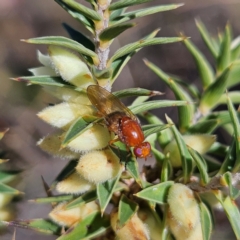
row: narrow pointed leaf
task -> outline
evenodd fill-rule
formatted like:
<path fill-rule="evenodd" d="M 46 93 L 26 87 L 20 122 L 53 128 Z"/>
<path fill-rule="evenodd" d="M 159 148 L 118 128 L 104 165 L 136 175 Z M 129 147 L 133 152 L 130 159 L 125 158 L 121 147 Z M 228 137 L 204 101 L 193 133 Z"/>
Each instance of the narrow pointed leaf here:
<path fill-rule="evenodd" d="M 115 2 L 111 3 L 110 8 L 109 6 L 109 10 L 112 10 L 110 11 L 123 8 L 131 6 L 140 4 L 153 1 L 154 0 L 122 0 Z"/>
<path fill-rule="evenodd" d="M 218 120 L 213 119 L 211 120 L 200 121 L 193 125 L 189 128 L 188 129 L 187 131 L 190 133 L 200 133 L 204 134 L 207 133 L 211 133 L 217 128 L 219 124 Z"/>
<path fill-rule="evenodd" d="M 91 123 L 90 124 L 87 122 L 81 117 L 80 117 L 72 124 L 66 133 L 66 134 L 62 142 L 62 147 L 68 146 L 67 145 L 67 144 L 78 136 L 82 133 L 84 132 L 90 128 L 95 124 Z"/>
<path fill-rule="evenodd" d="M 76 30 L 72 28 L 72 27 L 65 23 L 63 23 L 64 28 L 66 29 L 68 33 L 74 41 L 76 41 L 81 44 L 88 49 L 89 49 L 94 52 L 95 50 L 95 46 L 93 42 L 84 34 L 79 31 Z"/>
<path fill-rule="evenodd" d="M 184 42 L 185 45 L 192 55 L 194 59 L 198 69 L 199 74 L 201 78 L 203 87 L 205 90 L 214 80 L 214 73 L 212 68 L 210 64 L 203 54 L 201 52 L 189 39 L 185 39 Z"/>
<path fill-rule="evenodd" d="M 151 96 L 149 97 L 156 96 L 164 94 L 158 91 L 154 91 L 146 89 L 140 88 L 128 88 L 130 89 L 126 89 L 115 92 L 112 93 L 119 98 L 134 96 Z"/>
<path fill-rule="evenodd" d="M 72 195 L 63 195 L 61 196 L 48 197 L 44 198 L 38 198 L 31 200 L 29 200 L 29 202 L 44 203 L 54 203 L 59 202 L 72 200 L 75 197 Z"/>
<path fill-rule="evenodd" d="M 142 188 L 142 183 L 139 173 L 139 169 L 138 162 L 133 158 L 132 157 L 130 161 L 127 161 L 126 166 L 126 168 L 129 173 Z"/>
<path fill-rule="evenodd" d="M 218 56 L 218 50 L 216 46 L 212 41 L 212 39 L 208 31 L 202 21 L 198 20 L 196 20 L 196 24 L 199 31 L 203 40 L 213 56 L 216 60 Z"/>
<path fill-rule="evenodd" d="M 119 58 L 115 60 L 111 63 L 111 67 L 113 71 L 112 74 L 112 78 L 111 76 L 112 83 L 116 79 L 121 72 L 123 68 L 135 53 L 142 49 L 140 48 L 136 50 Z M 144 38 L 142 39 L 151 39 L 155 37 L 159 31 L 159 29 L 157 29 L 155 30 Z"/>
<path fill-rule="evenodd" d="M 225 211 L 231 225 L 231 227 L 232 227 L 236 237 L 236 239 L 240 239 L 240 224 L 239 226 L 240 213 L 237 204 L 228 196 L 222 203 L 222 205 Z"/>
<path fill-rule="evenodd" d="M 228 66 L 230 62 L 231 53 L 230 49 L 231 39 L 231 32 L 230 27 L 228 24 L 225 29 L 225 31 L 222 42 L 221 43 L 218 57 L 217 62 L 217 68 L 218 72 L 221 72 L 225 70 Z"/>
<path fill-rule="evenodd" d="M 117 59 L 127 54 L 133 53 L 136 50 L 143 47 L 160 44 L 164 44 L 178 42 L 183 40 L 183 38 L 179 37 L 161 38 L 160 37 L 158 38 L 148 39 L 142 40 L 126 45 L 115 52 L 115 54 L 110 58 L 109 62 L 111 63 Z"/>
<path fill-rule="evenodd" d="M 135 24 L 133 23 L 124 23 L 120 24 L 117 24 L 109 27 L 105 29 L 100 33 L 99 37 L 101 41 L 109 41 L 115 38 L 119 35 L 126 30 L 135 26 Z"/>
<path fill-rule="evenodd" d="M 204 159 L 198 152 L 191 148 L 188 148 L 189 151 L 198 169 L 200 173 L 200 184 L 204 186 L 209 182 L 208 172 L 207 165 Z"/>
<path fill-rule="evenodd" d="M 21 194 L 21 192 L 13 188 L 2 183 L 0 183 L 0 193 L 5 194 L 10 194 L 17 195 Z"/>
<path fill-rule="evenodd" d="M 236 158 L 234 167 L 233 172 L 239 172 L 240 164 L 240 126 L 236 110 L 235 110 L 233 105 L 229 97 L 227 95 L 227 100 L 228 108 L 232 122 L 233 127 L 234 131 L 234 135 L 236 146 Z"/>
<path fill-rule="evenodd" d="M 24 82 L 29 85 L 33 84 L 40 85 L 45 86 L 43 85 L 51 86 L 64 87 L 73 88 L 75 87 L 71 85 L 64 81 L 63 81 L 61 77 L 60 77 L 42 76 L 33 76 L 29 77 L 22 77 L 14 78 L 13 80 L 21 82 Z"/>
<path fill-rule="evenodd" d="M 102 20 L 102 19 L 99 13 L 98 12 L 88 8 L 81 4 L 72 0 L 63 0 L 61 1 L 67 4 L 67 5 L 75 10 L 86 17 L 92 20 L 98 21 Z"/>
<path fill-rule="evenodd" d="M 138 209 L 138 204 L 133 201 L 129 199 L 123 194 L 121 198 L 119 203 L 118 216 L 118 220 L 119 220 L 117 225 L 117 229 L 120 228 L 122 228 L 131 218 L 137 211 Z"/>
<path fill-rule="evenodd" d="M 159 132 L 163 131 L 171 126 L 170 124 L 160 125 L 157 124 L 156 126 L 155 123 L 152 127 L 145 130 L 144 126 L 142 127 L 144 134 L 145 138 L 155 133 L 159 133 Z"/>
<path fill-rule="evenodd" d="M 0 183 L 7 183 L 15 179 L 20 172 L 21 171 L 0 171 Z"/>
<path fill-rule="evenodd" d="M 231 67 L 227 67 L 222 73 L 216 80 L 216 81 L 209 86 L 205 91 L 202 96 L 202 97 L 199 108 L 202 113 L 204 114 L 208 113 L 209 110 L 216 106 L 216 104 L 218 100 L 225 91 L 227 86 L 228 76 L 231 69 Z"/>
<path fill-rule="evenodd" d="M 161 182 L 167 182 L 169 178 L 170 173 L 169 172 L 169 155 L 167 155 L 164 160 L 162 165 L 161 174 Z"/>
<path fill-rule="evenodd" d="M 124 13 L 120 16 L 114 19 L 113 20 L 114 24 L 118 24 L 127 21 L 137 18 L 142 17 L 153 14 L 159 12 L 161 12 L 175 9 L 183 5 L 184 4 L 171 4 L 169 5 L 163 5 L 146 8 L 133 11 Z"/>
<path fill-rule="evenodd" d="M 65 234 L 56 239 L 59 240 L 73 240 L 88 239 L 92 239 L 98 236 L 107 231 L 107 230 L 110 226 L 109 217 L 105 216 L 102 217 L 100 212 L 96 212 L 98 213 L 93 213 L 89 215 L 85 218 L 77 225 L 72 229 L 71 227 Z"/>
<path fill-rule="evenodd" d="M 163 100 L 156 100 L 154 101 L 150 101 L 139 104 L 134 105 L 129 107 L 134 114 L 136 114 L 150 110 L 165 107 L 172 107 L 188 105 L 190 103 L 186 101 L 181 101 Z"/>
<path fill-rule="evenodd" d="M 111 12 L 109 19 L 110 21 L 120 16 L 124 13 L 127 8 L 122 8 L 115 10 Z"/>
<path fill-rule="evenodd" d="M 240 65 L 239 62 L 235 62 L 233 65 L 230 73 L 229 76 L 228 84 L 227 85 L 229 88 L 239 84 L 240 69 Z"/>
<path fill-rule="evenodd" d="M 40 219 L 33 219 L 25 221 L 18 220 L 20 221 L 12 221 L 8 223 L 8 226 L 12 226 L 16 227 L 33 229 L 34 230 L 42 233 L 49 234 L 59 235 L 61 230 L 61 227 L 50 220 Z"/>
<path fill-rule="evenodd" d="M 231 43 L 231 61 L 233 61 L 239 58 L 240 52 L 240 36 L 236 37 Z"/>
<path fill-rule="evenodd" d="M 209 240 L 211 236 L 213 228 L 213 221 L 211 213 L 207 207 L 207 206 L 202 202 L 199 203 L 200 211 L 201 224 L 202 230 L 203 240 Z"/>
<path fill-rule="evenodd" d="M 193 169 L 193 164 L 191 156 L 183 139 L 181 135 L 174 124 L 170 118 L 166 116 L 167 122 L 170 124 L 172 124 L 171 128 L 175 139 L 178 146 L 181 158 L 183 174 L 184 183 L 185 183 L 189 182 Z"/>
<path fill-rule="evenodd" d="M 143 199 L 150 201 L 157 202 L 155 203 L 162 204 L 167 203 L 167 199 L 169 188 L 175 183 L 172 181 L 168 181 L 166 182 L 160 183 L 150 187 L 144 189 L 136 194 L 134 195 L 136 196 Z"/>
<path fill-rule="evenodd" d="M 231 99 L 231 102 L 234 104 L 240 104 L 240 91 L 230 91 L 232 92 L 228 92 L 228 95 L 227 93 L 229 99 Z M 226 104 L 227 102 L 227 98 L 225 92 L 224 95 L 223 93 L 218 101 L 218 104 Z"/>
<path fill-rule="evenodd" d="M 56 2 L 65 10 L 74 18 L 81 22 L 91 33 L 94 33 L 94 22 L 90 19 L 86 17 L 72 8 L 70 6 L 63 2 L 63 0 L 55 0 L 55 2 Z"/>
<path fill-rule="evenodd" d="M 98 59 L 98 57 L 96 53 L 88 49 L 81 44 L 75 41 L 65 37 L 57 36 L 48 36 L 50 37 L 46 37 L 32 38 L 27 40 L 23 40 L 27 42 L 27 43 L 38 44 L 43 44 L 60 46 L 68 48 L 90 57 L 95 58 L 93 59 Z"/>
<path fill-rule="evenodd" d="M 97 194 L 95 190 L 91 191 L 90 191 L 84 194 L 67 204 L 66 209 L 70 209 L 75 208 L 92 201 L 96 199 L 97 199 Z"/>
<path fill-rule="evenodd" d="M 109 180 L 103 183 L 97 184 L 97 198 L 98 198 L 101 210 L 102 215 L 103 214 L 111 198 L 117 184 L 121 175 L 121 173 L 119 173 L 117 177 L 115 179 Z"/>
<path fill-rule="evenodd" d="M 158 76 L 164 81 L 173 92 L 177 100 L 184 100 L 189 102 L 193 102 L 192 98 L 189 95 L 179 84 L 175 82 L 173 78 L 172 78 L 155 65 L 149 61 L 145 60 L 145 64 Z M 193 118 L 194 112 L 194 105 L 189 105 L 178 107 L 178 111 L 179 127 L 181 131 L 183 131 L 188 128 Z"/>

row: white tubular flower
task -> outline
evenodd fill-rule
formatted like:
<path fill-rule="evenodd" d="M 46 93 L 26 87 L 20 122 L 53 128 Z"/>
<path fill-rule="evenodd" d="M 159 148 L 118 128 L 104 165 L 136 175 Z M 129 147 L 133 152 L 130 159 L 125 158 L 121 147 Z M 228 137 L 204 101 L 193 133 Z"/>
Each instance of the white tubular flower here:
<path fill-rule="evenodd" d="M 96 83 L 93 79 L 92 75 L 87 66 L 79 57 L 79 56 L 71 51 L 66 49 L 66 48 L 50 45 L 48 48 L 48 52 L 51 59 L 56 72 L 66 81 L 78 87 L 85 88 L 89 85 L 94 84 Z"/>
<path fill-rule="evenodd" d="M 77 153 L 67 148 L 62 148 L 61 150 L 61 139 L 62 141 L 61 133 L 53 133 L 39 140 L 37 144 L 42 150 L 48 153 L 61 158 L 68 159 L 79 159 L 80 155 L 80 153 Z"/>
<path fill-rule="evenodd" d="M 108 146 L 109 142 L 111 139 L 111 135 L 108 130 L 105 126 L 98 124 L 96 124 L 87 130 L 70 142 L 67 146 L 72 150 L 78 152 L 87 152 L 89 151 L 102 149 Z"/>
<path fill-rule="evenodd" d="M 200 213 L 198 203 L 195 198 L 193 191 L 184 185 L 179 183 L 172 186 L 169 190 L 168 199 L 169 208 L 168 217 L 168 223 L 171 231 L 177 240 L 187 239 L 194 239 L 190 238 L 193 233 L 196 237 L 195 239 L 202 239 L 202 231 L 197 230 L 198 226 L 201 230 Z M 198 233 L 198 236 L 195 235 Z"/>
<path fill-rule="evenodd" d="M 97 211 L 99 211 L 99 206 L 93 201 L 80 206 L 75 208 L 69 209 L 67 211 L 66 206 L 67 203 L 61 203 L 56 206 L 49 214 L 49 217 L 55 222 L 62 226 L 66 226 L 70 227 L 75 225 L 83 220 L 87 215 Z"/>
<path fill-rule="evenodd" d="M 117 237 L 117 239 L 122 240 L 137 240 L 135 239 L 142 240 L 148 240 L 150 239 L 149 232 L 146 225 L 145 225 L 137 215 L 138 214 L 133 215 L 131 219 L 121 228 L 117 228 L 118 218 L 118 212 L 114 211 L 111 215 L 111 225 Z"/>
<path fill-rule="evenodd" d="M 183 136 L 183 139 L 186 144 L 187 145 L 197 151 L 201 154 L 203 154 L 207 152 L 212 145 L 216 140 L 216 136 L 215 135 L 203 134 L 197 134 L 195 135 L 187 135 Z M 175 140 L 172 140 L 164 149 L 164 154 L 170 153 L 169 159 L 173 167 L 181 167 L 182 163 L 181 162 L 181 158 L 179 150 L 177 144 Z"/>
<path fill-rule="evenodd" d="M 75 172 L 65 179 L 59 182 L 56 186 L 56 190 L 61 193 L 72 194 L 80 194 L 95 188 L 95 186 L 91 183 L 86 180 L 82 177 L 76 172 Z"/>
<path fill-rule="evenodd" d="M 37 114 L 39 118 L 40 118 L 51 125 L 58 128 L 63 128 L 67 126 L 73 122 L 77 118 L 82 116 L 83 117 L 87 115 L 93 115 L 94 112 L 92 107 L 91 107 L 87 105 L 81 105 L 74 103 L 69 103 L 65 102 L 52 106 L 50 106 L 46 108 Z"/>
<path fill-rule="evenodd" d="M 88 181 L 97 184 L 97 183 L 101 183 L 116 177 L 119 172 L 123 170 L 123 166 L 120 163 L 120 159 L 109 149 L 105 149 L 107 150 L 89 152 L 81 157 L 77 166 L 76 167 L 76 171 L 83 177 Z"/>

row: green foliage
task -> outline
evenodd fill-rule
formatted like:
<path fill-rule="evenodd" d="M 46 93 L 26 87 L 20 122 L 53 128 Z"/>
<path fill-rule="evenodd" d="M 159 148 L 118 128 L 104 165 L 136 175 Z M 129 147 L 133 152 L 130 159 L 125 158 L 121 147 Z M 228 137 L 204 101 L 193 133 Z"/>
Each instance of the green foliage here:
<path fill-rule="evenodd" d="M 91 8 L 71 0 L 56 0 L 56 2 L 93 34 L 92 39 L 65 24 L 65 27 L 72 39 L 61 37 L 44 37 L 24 40 L 29 43 L 49 45 L 47 55 L 39 54 L 39 60 L 45 67 L 32 70 L 35 76 L 14 78 L 14 80 L 40 85 L 59 99 L 64 102 L 44 109 L 38 116 L 59 130 L 44 138 L 38 143 L 41 148 L 51 154 L 68 159 L 68 163 L 50 187 L 55 188 L 61 195 L 35 199 L 36 203 L 59 203 L 49 214 L 53 222 L 42 219 L 11 223 L 52 234 L 58 234 L 60 240 L 89 239 L 125 239 L 126 234 L 130 239 L 173 239 L 188 239 L 194 236 L 198 239 L 210 239 L 213 227 L 212 202 L 204 198 L 205 192 L 215 197 L 225 211 L 236 237 L 240 239 L 239 211 L 234 202 L 240 193 L 232 182 L 239 183 L 240 151 L 240 143 L 239 114 L 233 105 L 240 102 L 239 92 L 226 90 L 238 83 L 240 44 L 232 39 L 230 25 L 227 25 L 221 39 L 213 39 L 202 22 L 198 20 L 197 26 L 204 42 L 215 60 L 215 67 L 211 66 L 204 54 L 183 34 L 179 37 L 156 37 L 159 30 L 155 30 L 144 38 L 121 47 L 109 58 L 108 53 L 113 40 L 126 30 L 136 25 L 127 21 L 151 14 L 178 8 L 182 4 L 173 4 L 142 8 L 131 12 L 126 11 L 128 7 L 152 1 L 121 0 L 110 3 L 104 0 L 98 1 L 89 0 Z M 194 59 L 201 79 L 201 90 L 178 77 L 165 72 L 148 60 L 143 61 L 174 93 L 176 100 L 156 100 L 148 101 L 151 96 L 160 95 L 160 92 L 134 88 L 122 90 L 98 99 L 93 106 L 91 96 L 87 90 L 88 85 L 97 84 L 110 91 L 113 83 L 132 56 L 144 47 L 152 45 L 172 43 L 182 41 Z M 139 170 L 138 161 L 126 141 L 117 139 L 109 123 L 105 121 L 111 113 L 122 112 L 136 121 L 136 113 L 148 123 L 141 126 L 147 142 L 151 144 L 152 154 L 155 159 L 154 164 Z M 178 107 L 178 123 L 174 123 L 171 118 L 161 119 L 147 111 L 166 107 Z M 233 135 L 230 147 L 221 143 L 213 134 L 220 126 Z M 132 105 L 126 108 L 118 101 L 120 97 L 137 96 Z M 228 110 L 214 111 L 219 104 L 224 104 Z M 59 226 L 63 226 L 67 232 L 60 233 Z M 141 218 L 141 210 L 146 215 Z M 143 223 L 148 226 L 148 231 Z"/>

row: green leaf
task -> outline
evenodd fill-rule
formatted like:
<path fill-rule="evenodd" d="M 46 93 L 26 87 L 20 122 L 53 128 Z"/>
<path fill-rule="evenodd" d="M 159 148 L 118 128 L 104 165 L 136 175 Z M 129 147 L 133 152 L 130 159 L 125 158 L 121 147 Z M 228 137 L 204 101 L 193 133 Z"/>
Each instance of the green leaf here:
<path fill-rule="evenodd" d="M 67 146 L 68 143 L 77 137 L 82 133 L 91 128 L 94 124 L 95 123 L 90 123 L 90 124 L 87 122 L 81 117 L 80 117 L 71 125 L 66 133 L 62 142 L 62 148 Z"/>
<path fill-rule="evenodd" d="M 230 62 L 231 53 L 230 49 L 231 39 L 231 30 L 229 25 L 227 25 L 225 29 L 225 31 L 222 42 L 221 41 L 220 49 L 217 61 L 217 68 L 218 72 L 221 72 L 225 70 L 228 66 Z"/>
<path fill-rule="evenodd" d="M 230 100 L 231 98 L 231 102 L 234 104 L 239 104 L 240 102 L 240 91 L 230 91 L 232 92 L 228 92 L 228 96 Z M 218 104 L 226 104 L 227 102 L 227 98 L 225 92 L 224 95 L 223 93 L 218 101 Z"/>
<path fill-rule="evenodd" d="M 26 228 L 32 229 L 42 233 L 49 234 L 59 235 L 61 231 L 61 227 L 50 220 L 42 219 L 33 219 L 25 221 L 18 220 L 20 221 L 12 221 L 8 223 L 11 226 Z"/>
<path fill-rule="evenodd" d="M 113 92 L 114 95 L 119 98 L 134 96 L 148 96 L 150 97 L 155 96 L 162 95 L 162 93 L 158 91 L 154 91 L 146 89 L 140 88 L 127 88 L 129 89 L 124 89 L 119 91 Z"/>
<path fill-rule="evenodd" d="M 189 102 L 193 102 L 192 98 L 189 95 L 179 84 L 175 82 L 175 80 L 168 75 L 155 65 L 149 61 L 145 60 L 145 64 L 158 76 L 163 80 L 174 93 L 175 96 L 177 100 L 184 100 Z M 189 126 L 190 125 L 193 118 L 194 112 L 194 105 L 190 105 L 178 107 L 178 111 L 179 127 L 180 131 L 185 131 Z"/>
<path fill-rule="evenodd" d="M 230 222 L 236 237 L 236 239 L 240 239 L 240 227 L 239 223 L 240 215 L 238 207 L 236 203 L 228 196 L 222 203 L 222 205 Z"/>
<path fill-rule="evenodd" d="M 109 180 L 103 183 L 101 183 L 97 184 L 97 198 L 99 201 L 100 206 L 101 210 L 102 215 L 103 214 L 111 198 L 115 188 L 118 182 L 121 175 L 121 171 L 115 179 L 113 179 Z"/>
<path fill-rule="evenodd" d="M 238 36 L 238 37 L 234 39 L 231 43 L 231 60 L 233 61 L 239 58 L 240 52 L 240 36 Z"/>
<path fill-rule="evenodd" d="M 48 36 L 50 37 L 45 37 L 33 38 L 26 40 L 24 40 L 25 42 L 35 44 L 43 44 L 60 46 L 68 48 L 87 56 L 92 57 L 94 62 L 98 63 L 98 57 L 96 53 L 88 49 L 81 44 L 75 41 L 65 37 L 57 36 Z"/>
<path fill-rule="evenodd" d="M 149 125 L 142 126 L 142 130 L 143 128 L 145 138 L 151 135 L 151 134 L 158 133 L 170 127 L 172 125 L 168 124 L 163 125 L 161 124 L 162 125 L 156 124 L 151 124 L 151 126 Z M 146 128 L 147 126 L 147 130 Z"/>
<path fill-rule="evenodd" d="M 122 9 L 118 9 L 111 12 L 109 19 L 110 21 L 120 16 L 122 15 L 120 14 L 123 14 L 127 8 L 120 8 Z"/>
<path fill-rule="evenodd" d="M 184 42 L 185 45 L 188 50 L 189 50 L 193 57 L 197 66 L 199 74 L 201 78 L 203 87 L 205 90 L 214 80 L 214 73 L 212 68 L 210 64 L 203 54 L 201 52 L 189 39 L 185 39 Z"/>
<path fill-rule="evenodd" d="M 0 183 L 7 183 L 15 179 L 20 172 L 21 171 L 0 171 Z"/>
<path fill-rule="evenodd" d="M 235 163 L 236 155 L 236 145 L 235 140 L 233 140 L 227 152 L 227 155 L 226 155 L 224 160 L 221 166 L 221 167 L 218 172 L 218 175 L 221 175 L 228 171 L 232 171 L 233 168 Z"/>
<path fill-rule="evenodd" d="M 110 226 L 110 222 L 108 217 L 106 216 L 101 217 L 101 213 L 100 212 L 96 212 L 89 215 L 85 218 L 77 225 L 72 229 L 71 227 L 65 234 L 56 239 L 59 240 L 73 240 L 88 239 L 92 239 L 107 231 L 107 230 Z"/>
<path fill-rule="evenodd" d="M 228 78 L 229 78 L 228 81 L 227 85 L 229 88 L 239 84 L 240 67 L 240 66 L 239 62 L 240 61 L 236 62 L 232 65 L 232 68 Z"/>
<path fill-rule="evenodd" d="M 55 0 L 55 2 L 56 2 L 65 10 L 74 18 L 81 22 L 91 33 L 94 33 L 94 22 L 90 19 L 81 14 L 75 10 L 65 3 L 64 4 L 63 0 Z"/>
<path fill-rule="evenodd" d="M 199 31 L 203 40 L 213 56 L 216 60 L 218 56 L 218 48 L 214 44 L 210 35 L 208 31 L 202 21 L 198 20 L 196 20 L 196 24 Z"/>
<path fill-rule="evenodd" d="M 99 37 L 101 41 L 109 41 L 115 38 L 123 32 L 128 29 L 135 26 L 137 24 L 131 23 L 123 23 L 121 24 L 117 24 L 104 29 L 100 34 Z"/>
<path fill-rule="evenodd" d="M 200 133 L 204 134 L 207 133 L 211 133 L 217 128 L 219 123 L 218 120 L 213 119 L 211 120 L 206 120 L 200 121 L 195 124 L 189 127 L 187 131 L 190 133 Z"/>
<path fill-rule="evenodd" d="M 138 162 L 132 157 L 129 162 L 128 160 L 126 163 L 126 168 L 129 173 L 142 188 L 142 182 L 139 174 L 139 170 L 137 169 L 139 169 Z"/>
<path fill-rule="evenodd" d="M 76 30 L 67 24 L 65 23 L 63 23 L 64 28 L 66 29 L 68 33 L 74 41 L 76 41 L 81 44 L 88 49 L 89 49 L 94 52 L 95 50 L 95 46 L 93 42 L 92 42 L 90 38 L 89 38 L 84 34 L 83 34 L 80 32 Z"/>
<path fill-rule="evenodd" d="M 186 101 L 182 101 L 166 100 L 156 100 L 154 101 L 150 101 L 139 104 L 137 104 L 133 106 L 129 106 L 129 107 L 134 114 L 136 114 L 150 110 L 165 107 L 170 107 L 187 105 L 190 104 Z"/>
<path fill-rule="evenodd" d="M 163 131 L 159 132 L 157 138 L 158 142 L 162 149 L 164 149 L 167 144 L 172 140 L 172 134 L 171 129 L 167 128 L 169 129 L 167 129 Z M 148 123 L 153 124 L 164 124 L 158 117 L 151 113 L 147 112 L 148 113 L 145 113 L 141 116 L 144 117 L 147 121 Z"/>
<path fill-rule="evenodd" d="M 29 200 L 29 202 L 44 203 L 54 203 L 59 202 L 72 200 L 75 197 L 72 195 L 62 195 L 60 196 L 48 197 L 42 198 L 38 198 L 31 200 Z"/>
<path fill-rule="evenodd" d="M 198 169 L 200 173 L 200 184 L 204 186 L 208 184 L 209 181 L 208 172 L 207 164 L 204 159 L 198 152 L 193 149 L 189 147 L 188 148 L 188 149 Z"/>
<path fill-rule="evenodd" d="M 61 77 L 57 77 L 43 76 L 36 76 L 26 77 L 22 76 L 24 77 L 13 78 L 13 80 L 21 82 L 24 82 L 29 85 L 33 84 L 42 85 L 62 87 L 74 88 L 75 87 L 63 81 Z"/>
<path fill-rule="evenodd" d="M 136 50 L 117 59 L 112 62 L 111 67 L 113 70 L 111 79 L 113 84 L 114 81 L 118 76 L 122 70 L 123 68 L 135 53 L 139 51 L 142 48 L 140 48 Z M 157 29 L 155 30 L 144 38 L 142 39 L 151 39 L 155 37 L 159 31 L 159 29 Z"/>
<path fill-rule="evenodd" d="M 202 228 L 203 240 L 208 240 L 210 239 L 213 227 L 213 222 L 211 213 L 207 207 L 203 202 L 200 202 L 199 204 L 200 210 L 201 226 Z"/>
<path fill-rule="evenodd" d="M 125 45 L 125 46 L 117 50 L 114 55 L 110 58 L 109 62 L 111 63 L 117 59 L 127 54 L 133 53 L 136 50 L 140 48 L 152 45 L 163 44 L 178 42 L 183 40 L 183 38 L 179 37 L 162 38 L 158 37 L 160 38 L 147 39 L 143 39 L 133 43 Z"/>
<path fill-rule="evenodd" d="M 225 182 L 229 190 L 229 194 L 231 199 L 233 200 L 237 199 L 240 195 L 240 191 L 236 188 L 233 185 L 232 174 L 229 172 L 224 173 L 221 177 L 221 183 L 223 183 L 223 180 Z"/>
<path fill-rule="evenodd" d="M 92 190 L 92 191 L 87 192 L 79 197 L 72 201 L 66 205 L 66 209 L 70 209 L 75 208 L 92 201 L 96 199 L 97 199 L 97 195 L 96 190 Z"/>
<path fill-rule="evenodd" d="M 175 183 L 172 181 L 168 181 L 166 182 L 160 183 L 150 187 L 144 189 L 136 194 L 134 195 L 142 199 L 155 202 L 159 204 L 163 204 L 167 203 L 167 199 L 169 188 Z"/>
<path fill-rule="evenodd" d="M 236 146 L 236 157 L 235 164 L 233 170 L 233 172 L 239 172 L 240 164 L 240 127 L 238 118 L 236 110 L 235 110 L 233 105 L 230 99 L 227 94 L 227 102 L 228 108 L 232 122 L 233 127 L 234 131 L 234 135 Z"/>
<path fill-rule="evenodd" d="M 13 188 L 2 183 L 0 183 L 0 193 L 5 194 L 18 195 L 22 193 L 17 190 Z"/>
<path fill-rule="evenodd" d="M 164 182 L 168 181 L 170 173 L 169 168 L 170 167 L 169 160 L 169 155 L 168 153 L 164 160 L 162 165 L 161 174 L 161 181 L 159 182 Z"/>
<path fill-rule="evenodd" d="M 153 1 L 154 0 L 119 0 L 119 1 L 111 3 L 110 7 L 109 8 L 110 11 L 118 9 L 127 7 L 140 4 Z"/>
<path fill-rule="evenodd" d="M 227 67 L 215 81 L 215 82 L 210 85 L 204 92 L 201 99 L 199 108 L 200 110 L 204 115 L 209 112 L 209 110 L 216 106 L 218 100 L 226 89 L 227 86 L 228 76 L 231 69 L 231 67 Z"/>
<path fill-rule="evenodd" d="M 63 0 L 61 1 L 67 4 L 67 5 L 75 10 L 79 13 L 90 19 L 94 21 L 98 21 L 102 20 L 102 19 L 99 13 L 98 12 L 88 8 L 81 4 L 72 0 Z"/>
<path fill-rule="evenodd" d="M 137 211 L 138 209 L 138 204 L 133 201 L 129 199 L 123 194 L 121 197 L 119 204 L 118 215 L 118 220 L 119 220 L 117 225 L 117 229 L 124 227 L 124 226 L 131 218 Z"/>
<path fill-rule="evenodd" d="M 172 121 L 168 116 L 166 116 L 167 122 L 170 124 L 172 124 L 171 128 L 175 139 L 178 146 L 181 158 L 183 174 L 183 179 L 184 183 L 185 183 L 189 182 L 193 169 L 193 164 L 191 156 L 183 139 L 181 135 Z"/>
<path fill-rule="evenodd" d="M 113 25 L 121 23 L 127 21 L 137 18 L 142 17 L 153 14 L 159 12 L 167 11 L 175 9 L 183 5 L 184 4 L 172 4 L 168 5 L 164 5 L 151 7 L 137 10 L 129 12 L 124 13 L 117 17 L 118 18 L 113 19 Z"/>

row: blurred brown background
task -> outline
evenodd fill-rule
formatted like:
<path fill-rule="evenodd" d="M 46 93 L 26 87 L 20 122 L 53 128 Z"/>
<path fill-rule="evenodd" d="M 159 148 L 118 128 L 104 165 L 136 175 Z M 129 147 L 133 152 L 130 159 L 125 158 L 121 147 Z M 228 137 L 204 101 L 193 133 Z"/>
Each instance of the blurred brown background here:
<path fill-rule="evenodd" d="M 50 156 L 44 153 L 36 147 L 36 142 L 53 129 L 38 119 L 35 114 L 50 103 L 54 103 L 57 101 L 46 94 L 37 86 L 30 86 L 10 80 L 9 78 L 31 74 L 26 69 L 39 65 L 36 59 L 36 50 L 39 49 L 45 53 L 45 46 L 30 45 L 19 41 L 22 39 L 50 35 L 68 36 L 60 24 L 65 22 L 89 35 L 87 31 L 73 19 L 57 4 L 52 0 L 33 1 L 29 0 L 9 0 L 0 2 L 0 127 L 10 127 L 9 131 L 1 143 L 1 149 L 6 150 L 6 158 L 12 159 L 4 168 L 11 169 L 24 169 L 21 180 L 16 187 L 25 193 L 23 201 L 17 204 L 18 209 L 17 218 L 25 219 L 46 217 L 51 207 L 47 205 L 39 205 L 27 202 L 28 199 L 45 196 L 41 181 L 41 175 L 50 184 L 64 165 L 64 161 Z M 195 44 L 213 61 L 202 41 L 195 25 L 194 18 L 200 18 L 205 24 L 210 32 L 216 35 L 219 30 L 223 30 L 227 22 L 231 23 L 235 38 L 240 32 L 240 0 L 210 0 L 206 1 L 184 0 L 185 6 L 173 11 L 165 12 L 138 19 L 136 27 L 122 34 L 114 43 L 111 50 L 111 54 L 119 47 L 143 37 L 158 27 L 162 28 L 158 35 L 164 37 L 178 35 L 180 31 L 191 37 Z M 199 79 L 197 74 L 195 65 L 190 55 L 181 43 L 162 45 L 149 47 L 142 50 L 134 56 L 122 73 L 114 86 L 114 90 L 129 87 L 142 87 L 166 92 L 164 98 L 173 98 L 172 94 L 143 63 L 142 59 L 146 58 L 166 71 L 179 75 L 188 81 L 198 83 Z M 212 239 L 235 239 L 223 217 L 219 214 L 219 223 Z M 25 240 L 56 239 L 56 237 L 43 235 L 27 230 L 17 229 L 16 239 Z M 160 4 L 181 3 L 180 0 L 157 0 L 148 5 Z M 9 228 L 0 238 L 2 240 L 12 239 L 13 228 Z M 158 114 L 162 116 L 166 113 L 173 114 L 174 110 L 167 109 Z"/>

